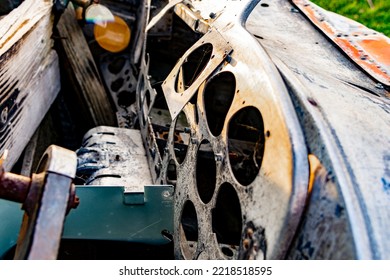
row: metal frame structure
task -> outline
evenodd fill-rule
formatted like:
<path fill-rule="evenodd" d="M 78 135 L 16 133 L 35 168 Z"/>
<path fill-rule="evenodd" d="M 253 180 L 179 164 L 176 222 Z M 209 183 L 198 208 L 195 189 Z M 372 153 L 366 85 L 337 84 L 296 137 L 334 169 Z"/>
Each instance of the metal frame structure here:
<path fill-rule="evenodd" d="M 112 240 L 138 243 L 159 244 L 173 243 L 175 259 L 389 259 L 390 244 L 387 238 L 390 226 L 389 197 L 389 139 L 390 130 L 389 71 L 390 38 L 324 10 L 308 1 L 264 0 L 225 1 L 197 0 L 152 2 L 139 0 L 135 15 L 127 15 L 135 25 L 134 38 L 126 53 L 112 54 L 97 52 L 97 63 L 116 107 L 119 127 L 98 126 L 87 132 L 77 153 L 78 161 L 75 183 L 81 206 L 70 213 L 65 224 L 63 239 Z M 4 202 L 0 215 L 16 215 L 13 207 Z M 55 163 L 68 162 L 64 157 L 55 155 L 48 157 Z M 119 59 L 123 65 L 114 71 L 110 70 Z M 14 232 L 3 234 L 11 244 Z"/>

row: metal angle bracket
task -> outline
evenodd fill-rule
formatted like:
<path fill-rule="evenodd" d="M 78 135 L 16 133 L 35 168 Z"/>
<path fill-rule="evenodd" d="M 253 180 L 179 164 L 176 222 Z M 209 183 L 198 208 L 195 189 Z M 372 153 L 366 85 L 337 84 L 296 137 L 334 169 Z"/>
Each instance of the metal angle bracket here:
<path fill-rule="evenodd" d="M 127 193 L 124 187 L 118 186 L 76 186 L 77 195 L 82 202 L 77 209 L 72 210 L 65 221 L 63 239 L 71 239 L 106 240 L 135 242 L 156 245 L 170 243 L 173 232 L 173 209 L 174 205 L 173 198 L 174 190 L 173 186 L 165 185 L 153 185 L 144 187 L 144 193 Z M 132 196 L 137 196 L 144 195 L 144 203 L 132 203 Z"/>
<path fill-rule="evenodd" d="M 217 30 L 211 29 L 190 48 L 179 60 L 173 69 L 163 83 L 162 88 L 166 98 L 168 106 L 172 119 L 176 118 L 184 107 L 190 100 L 196 92 L 200 86 L 206 79 L 225 59 L 233 50 L 230 44 L 222 36 Z M 205 44 L 211 44 L 213 48 L 210 59 L 203 70 L 192 84 L 182 92 L 178 93 L 176 90 L 176 79 L 183 64 L 191 54 L 195 50 Z"/>

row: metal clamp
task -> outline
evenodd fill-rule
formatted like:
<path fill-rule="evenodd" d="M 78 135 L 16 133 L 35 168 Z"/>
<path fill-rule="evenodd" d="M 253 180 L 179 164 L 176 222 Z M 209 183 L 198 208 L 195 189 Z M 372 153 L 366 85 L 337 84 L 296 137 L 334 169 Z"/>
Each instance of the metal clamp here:
<path fill-rule="evenodd" d="M 0 198 L 17 202 L 22 203 L 22 209 L 25 211 L 18 239 L 14 259 L 56 259 L 61 238 L 65 216 L 72 208 L 76 208 L 79 204 L 79 200 L 75 193 L 75 189 L 73 182 L 77 165 L 77 158 L 74 152 L 52 145 L 47 149 L 40 162 L 37 170 L 38 174 L 33 174 L 31 178 L 7 172 L 3 170 L 3 163 L 6 157 L 6 152 L 0 160 Z"/>

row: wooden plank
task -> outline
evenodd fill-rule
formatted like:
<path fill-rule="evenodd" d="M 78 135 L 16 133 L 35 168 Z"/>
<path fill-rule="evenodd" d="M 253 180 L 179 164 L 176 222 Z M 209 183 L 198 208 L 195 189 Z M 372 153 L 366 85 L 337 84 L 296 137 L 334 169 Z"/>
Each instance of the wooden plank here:
<path fill-rule="evenodd" d="M 0 20 L 0 153 L 4 153 L 5 148 L 9 150 L 9 155 L 5 164 L 5 169 L 10 169 L 17 160 L 54 100 L 60 88 L 60 78 L 58 58 L 55 52 L 51 49 L 53 44 L 51 39 L 53 23 L 51 13 L 52 2 L 45 0 L 25 0 L 22 4 Z"/>
<path fill-rule="evenodd" d="M 116 126 L 115 114 L 111 106 L 111 103 L 107 95 L 92 55 L 82 31 L 77 22 L 75 16 L 75 11 L 71 4 L 68 7 L 61 17 L 57 26 L 58 33 L 62 39 L 61 41 L 69 63 L 74 79 L 73 79 L 79 86 L 79 94 L 85 106 L 84 107 L 92 118 L 94 126 L 105 125 Z"/>
<path fill-rule="evenodd" d="M 1 18 L 0 23 L 0 57 L 5 53 L 21 39 L 44 17 L 48 15 L 51 11 L 52 5 L 52 1 L 44 0 L 25 0 L 19 7 L 13 10 L 6 16 Z"/>
<path fill-rule="evenodd" d="M 24 90 L 20 91 L 20 95 L 26 96 L 22 100 L 20 106 L 15 114 L 15 117 L 9 120 L 9 127 L 1 133 L 1 153 L 7 148 L 10 152 L 4 165 L 6 170 L 10 169 L 18 159 L 20 155 L 44 117 L 58 93 L 60 89 L 59 69 L 57 53 L 52 50 L 46 59 L 44 68 L 31 82 L 27 84 Z"/>

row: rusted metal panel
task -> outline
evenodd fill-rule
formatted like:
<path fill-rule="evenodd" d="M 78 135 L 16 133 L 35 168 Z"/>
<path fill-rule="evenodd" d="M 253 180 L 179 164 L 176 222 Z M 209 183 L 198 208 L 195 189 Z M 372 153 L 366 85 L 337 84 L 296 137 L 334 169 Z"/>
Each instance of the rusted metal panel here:
<path fill-rule="evenodd" d="M 57 258 L 58 251 L 60 244 L 65 216 L 70 209 L 78 206 L 78 199 L 74 194 L 74 188 L 72 184 L 74 178 L 77 163 L 76 154 L 73 152 L 57 146 L 52 145 L 47 149 L 40 162 L 38 167 L 37 174 L 33 174 L 32 181 L 28 196 L 22 207 L 25 211 L 18 239 L 15 255 L 15 259 L 52 260 Z"/>
<path fill-rule="evenodd" d="M 148 221 L 138 221 L 139 229 L 127 235 L 134 228 L 132 223 L 123 227 L 111 221 L 110 213 L 103 212 L 105 223 L 100 225 L 95 217 L 91 218 L 91 228 L 85 227 L 85 237 L 148 242 L 174 240 L 176 258 L 181 259 L 377 259 L 389 258 L 389 242 L 386 238 L 389 230 L 389 160 L 390 108 L 388 87 L 364 72 L 340 50 L 338 46 L 318 31 L 290 1 L 227 1 L 196 0 L 177 5 L 170 36 L 170 25 L 159 34 L 158 29 L 135 47 L 137 53 L 142 51 L 135 101 L 129 109 L 130 127 L 139 124 L 140 131 L 105 127 L 96 128 L 88 133 L 79 152 L 79 177 L 95 187 L 79 187 L 93 206 L 93 194 L 103 203 L 108 193 L 115 209 L 121 208 L 123 222 L 129 214 L 123 205 L 140 208 L 132 217 L 140 217 Z M 161 233 L 162 218 L 154 220 L 157 207 L 151 206 L 145 213 L 142 207 L 147 205 L 148 196 L 142 187 L 151 183 L 164 186 L 152 187 L 157 202 L 171 211 L 174 203 L 174 232 Z M 88 220 L 89 210 L 86 206 L 82 217 L 75 218 L 69 237 L 78 238 L 77 224 Z M 128 75 L 124 66 L 115 75 L 107 74 L 112 83 L 120 76 Z M 164 27 L 164 16 L 157 16 L 152 22 Z M 141 1 L 140 10 L 149 10 L 151 1 Z M 140 38 L 144 36 L 145 21 L 139 24 Z M 145 234 L 144 229 L 158 224 L 152 232 Z M 116 234 L 106 229 L 115 224 Z M 136 78 L 128 76 L 129 83 Z M 176 16 L 183 18 L 178 24 Z M 199 23 L 205 24 L 200 31 Z M 153 49 L 148 43 L 159 47 Z M 95 235 L 94 227 L 100 230 Z"/>
<path fill-rule="evenodd" d="M 293 0 L 294 4 L 327 36 L 336 44 L 356 63 L 366 72 L 378 81 L 390 87 L 390 38 L 355 21 L 331 12 L 327 11 L 307 0 Z"/>

